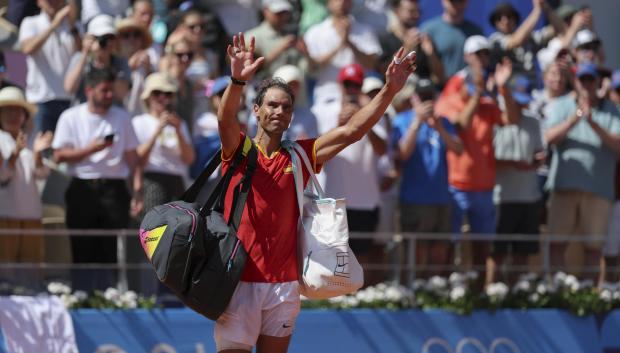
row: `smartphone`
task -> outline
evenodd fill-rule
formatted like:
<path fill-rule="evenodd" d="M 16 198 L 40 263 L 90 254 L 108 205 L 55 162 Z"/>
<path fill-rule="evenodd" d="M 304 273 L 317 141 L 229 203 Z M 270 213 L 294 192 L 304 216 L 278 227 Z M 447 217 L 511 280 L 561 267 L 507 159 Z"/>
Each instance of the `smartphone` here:
<path fill-rule="evenodd" d="M 42 151 L 41 152 L 41 156 L 44 158 L 48 159 L 52 159 L 53 155 L 53 150 L 50 146 Z"/>
<path fill-rule="evenodd" d="M 104 139 L 105 141 L 110 143 L 114 141 L 115 134 L 113 133 L 111 134 L 109 134 L 104 137 Z"/>

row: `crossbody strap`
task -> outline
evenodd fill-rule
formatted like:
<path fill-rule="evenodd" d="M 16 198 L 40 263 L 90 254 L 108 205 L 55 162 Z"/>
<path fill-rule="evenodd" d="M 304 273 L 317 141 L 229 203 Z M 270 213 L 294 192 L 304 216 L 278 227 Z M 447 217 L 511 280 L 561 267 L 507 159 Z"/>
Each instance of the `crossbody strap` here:
<path fill-rule="evenodd" d="M 236 185 L 234 190 L 230 216 L 228 224 L 234 229 L 235 233 L 238 231 L 238 227 L 240 223 L 246 201 L 250 190 L 252 177 L 257 167 L 257 149 L 252 143 L 248 156 L 248 161 L 245 173 L 240 182 Z"/>

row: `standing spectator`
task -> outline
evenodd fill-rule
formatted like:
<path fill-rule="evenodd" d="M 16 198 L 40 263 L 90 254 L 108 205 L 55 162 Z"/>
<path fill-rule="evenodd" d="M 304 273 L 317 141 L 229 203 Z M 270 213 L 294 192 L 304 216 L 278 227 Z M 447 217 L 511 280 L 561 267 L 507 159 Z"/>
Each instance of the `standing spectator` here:
<path fill-rule="evenodd" d="M 347 65 L 355 63 L 361 64 L 364 69 L 373 70 L 381 53 L 381 47 L 375 35 L 370 27 L 357 21 L 350 14 L 353 0 L 327 0 L 327 6 L 331 15 L 321 23 L 313 26 L 306 32 L 304 39 L 310 56 L 313 62 L 318 68 L 315 73 L 317 82 L 314 91 L 314 102 L 322 103 L 340 93 L 339 85 L 336 79 L 340 69 Z"/>
<path fill-rule="evenodd" d="M 394 3 L 393 9 L 396 19 L 395 23 L 389 28 L 387 33 L 382 34 L 379 38 L 382 48 L 382 53 L 379 65 L 379 72 L 383 72 L 387 67 L 391 61 L 395 52 L 403 45 L 407 53 L 413 50 L 417 51 L 417 63 L 416 76 L 423 78 L 430 78 L 436 85 L 445 82 L 443 66 L 437 54 L 433 43 L 428 34 L 420 32 L 418 25 L 420 15 L 419 0 L 399 0 Z"/>
<path fill-rule="evenodd" d="M 81 0 L 81 20 L 84 25 L 87 25 L 95 17 L 103 14 L 114 18 L 117 17 L 123 17 L 127 9 L 130 8 L 130 0 Z"/>
<path fill-rule="evenodd" d="M 429 20 L 422 25 L 421 30 L 429 35 L 432 41 L 436 46 L 437 53 L 443 64 L 445 77 L 449 78 L 465 66 L 463 51 L 463 47 L 467 38 L 474 35 L 481 35 L 482 31 L 477 25 L 465 19 L 464 15 L 469 0 L 442 0 L 443 14 L 440 16 Z"/>
<path fill-rule="evenodd" d="M 146 79 L 145 88 L 141 96 L 146 108 L 147 113 L 134 117 L 131 121 L 139 143 L 137 150 L 138 155 L 144 168 L 144 212 L 157 205 L 172 201 L 180 197 L 185 189 L 184 185 L 188 175 L 188 167 L 194 160 L 195 156 L 188 127 L 178 116 L 174 111 L 174 102 L 177 86 L 173 79 L 164 73 L 153 73 Z"/>
<path fill-rule="evenodd" d="M 567 93 L 567 74 L 563 69 L 561 64 L 557 62 L 553 62 L 543 71 L 543 84 L 544 86 L 542 90 L 533 90 L 532 95 L 533 100 L 529 105 L 529 109 L 536 113 L 542 122 L 549 114 L 549 110 L 548 108 L 555 99 L 564 95 Z"/>
<path fill-rule="evenodd" d="M 154 15 L 154 7 L 151 0 L 138 0 L 133 2 L 131 18 L 138 23 L 150 33 L 152 26 Z M 150 47 L 146 50 L 149 56 L 151 67 L 156 70 L 163 51 L 163 46 L 159 43 L 153 40 Z"/>
<path fill-rule="evenodd" d="M 350 232 L 375 232 L 379 219 L 380 194 L 377 164 L 378 158 L 387 152 L 387 134 L 384 120 L 380 120 L 375 126 L 357 142 L 350 145 L 333 158 L 331 162 L 323 167 L 325 193 L 336 198 L 345 198 L 347 202 L 347 216 Z M 338 97 L 322 104 L 315 104 L 312 110 L 317 118 L 319 134 L 323 134 L 339 126 L 345 125 L 353 115 L 361 109 L 360 98 L 364 75 L 363 68 L 358 64 L 344 66 L 340 71 L 338 77 L 341 93 Z M 350 244 L 361 263 L 368 261 L 372 243 L 372 239 L 351 239 Z"/>
<path fill-rule="evenodd" d="M 187 71 L 193 59 L 194 53 L 192 50 L 190 42 L 184 39 L 183 36 L 176 35 L 170 37 L 166 46 L 165 55 L 160 62 L 160 70 L 168 74 L 176 80 L 178 86 L 176 111 L 189 128 L 193 127 L 194 117 L 194 86 L 187 76 Z"/>
<path fill-rule="evenodd" d="M 284 138 L 292 140 L 314 138 L 318 136 L 317 119 L 310 109 L 304 106 L 299 102 L 305 100 L 300 96 L 305 82 L 302 70 L 295 66 L 291 65 L 284 65 L 275 71 L 273 75 L 274 78 L 278 77 L 287 83 L 293 92 L 294 96 L 296 97 L 292 120 L 290 126 L 284 134 Z"/>
<path fill-rule="evenodd" d="M 36 182 L 47 177 L 49 171 L 42 163 L 42 151 L 51 146 L 52 132 L 38 133 L 31 151 L 26 147 L 27 139 L 24 129 L 28 120 L 33 118 L 36 111 L 36 106 L 26 101 L 23 92 L 18 87 L 7 87 L 0 90 L 0 159 L 4 162 L 0 170 L 0 229 L 14 229 L 16 234 L 0 236 L 0 262 L 19 262 L 40 263 L 44 262 L 44 240 L 42 235 L 20 234 L 20 229 L 26 230 L 41 229 L 42 206 Z M 27 273 L 25 277 L 30 281 L 18 284 L 30 287 L 43 279 L 38 274 L 31 276 Z M 14 272 L 12 280 L 19 282 L 19 277 Z"/>
<path fill-rule="evenodd" d="M 65 195 L 66 205 L 66 224 L 69 229 L 116 229 L 125 228 L 129 225 L 130 213 L 136 215 L 142 210 L 142 169 L 137 152 L 138 141 L 131 123 L 131 116 L 123 109 L 112 105 L 114 97 L 114 71 L 110 68 L 90 70 L 86 75 L 85 82 L 86 103 L 70 108 L 62 114 L 53 142 L 54 157 L 57 162 L 67 162 L 72 179 Z M 97 236 L 75 236 L 70 239 L 74 263 L 116 263 L 116 241 L 115 237 Z M 90 289 L 114 284 L 115 271 L 106 271 L 100 274 L 75 273 L 73 287 Z M 131 176 L 132 195 L 128 189 L 127 180 Z"/>
<path fill-rule="evenodd" d="M 70 106 L 71 93 L 62 86 L 67 70 L 67 65 L 76 48 L 77 32 L 70 18 L 71 7 L 61 0 L 39 0 L 38 4 L 41 10 L 39 15 L 25 18 L 20 26 L 19 39 L 19 44 L 22 51 L 27 57 L 27 71 L 26 94 L 28 101 L 37 104 L 38 112 L 34 119 L 36 132 L 54 131 L 60 114 Z"/>
<path fill-rule="evenodd" d="M 421 79 L 417 82 L 415 93 L 412 97 L 412 106 L 416 108 L 400 113 L 395 117 L 391 143 L 396 145 L 398 159 L 402 169 L 402 177 L 400 187 L 400 217 L 401 231 L 408 233 L 451 233 L 451 225 L 450 206 L 451 200 L 448 187 L 448 168 L 446 154 L 451 151 L 458 155 L 462 154 L 463 146 L 454 126 L 448 119 L 439 116 L 434 112 L 435 96 L 435 89 L 430 79 Z M 424 267 L 429 264 L 438 265 L 449 265 L 449 249 L 445 240 L 418 240 L 418 265 Z"/>
<path fill-rule="evenodd" d="M 114 102 L 121 107 L 123 99 L 129 92 L 131 76 L 131 69 L 125 59 L 115 55 L 118 45 L 117 31 L 114 22 L 113 18 L 107 15 L 99 15 L 89 22 L 86 35 L 83 40 L 81 52 L 75 54 L 71 59 L 69 63 L 69 68 L 64 79 L 64 88 L 69 92 L 76 95 L 77 100 L 81 103 L 85 102 L 87 98 L 85 94 L 85 81 L 84 77 L 91 71 L 98 69 L 112 68 L 116 73 L 116 79 L 114 82 Z"/>
<path fill-rule="evenodd" d="M 573 56 L 577 64 L 586 63 L 594 63 L 598 65 L 603 65 L 604 59 L 601 42 L 594 32 L 588 29 L 583 29 L 576 33 L 575 37 L 572 42 Z"/>
<path fill-rule="evenodd" d="M 513 77 L 512 88 L 513 98 L 517 104 L 521 117 L 517 124 L 502 126 L 496 129 L 493 143 L 494 147 L 496 163 L 496 182 L 494 190 L 494 201 L 497 206 L 497 233 L 502 235 L 515 234 L 523 234 L 534 235 L 539 234 L 539 226 L 542 208 L 540 187 L 536 170 L 544 161 L 545 157 L 539 117 L 526 108 L 532 100 L 531 91 L 532 84 L 526 76 L 519 74 Z M 506 254 L 512 254 L 512 266 L 527 266 L 528 256 L 538 252 L 538 241 L 527 242 L 521 241 L 497 241 L 494 245 L 491 260 L 487 262 L 487 271 L 491 278 L 489 282 L 495 282 L 497 269 L 502 264 Z M 510 275 L 503 280 L 516 278 Z"/>
<path fill-rule="evenodd" d="M 614 183 L 615 163 L 620 152 L 620 115 L 615 104 L 606 99 L 600 99 L 597 94 L 600 78 L 594 64 L 582 64 L 577 67 L 574 83 L 576 96 L 568 95 L 557 99 L 549 108 L 549 113 L 545 122 L 546 127 L 545 138 L 553 151 L 551 166 L 547 186 L 551 191 L 548 226 L 550 234 L 567 235 L 601 236 L 605 234 L 614 194 Z M 601 241 L 586 242 L 586 264 L 590 267 L 599 265 L 600 259 Z M 551 250 L 551 260 L 553 266 L 563 266 L 567 243 L 553 242 Z M 599 284 L 603 279 L 599 277 Z"/>
<path fill-rule="evenodd" d="M 495 234 L 495 211 L 492 194 L 495 183 L 495 159 L 493 151 L 493 126 L 498 125 L 513 124 L 519 121 L 520 115 L 510 93 L 510 89 L 506 85 L 512 72 L 511 62 L 506 60 L 496 66 L 493 79 L 505 101 L 505 111 L 501 111 L 496 101 L 486 89 L 487 85 L 482 69 L 489 65 L 488 41 L 483 36 L 474 36 L 467 39 L 464 49 L 465 59 L 469 66 L 464 70 L 469 73 L 462 79 L 456 92 L 442 95 L 436 105 L 438 115 L 448 117 L 456 126 L 464 147 L 463 153 L 459 155 L 448 150 L 448 178 L 452 200 L 452 231 L 459 234 L 465 216 L 467 218 L 471 232 L 475 234 Z M 487 261 L 489 246 L 485 243 L 474 247 L 474 261 Z"/>
<path fill-rule="evenodd" d="M 536 53 L 545 46 L 548 39 L 544 36 L 543 31 L 533 31 L 540 18 L 544 14 L 554 27 L 556 33 L 563 33 L 564 29 L 563 23 L 555 14 L 545 0 L 532 0 L 533 8 L 529 15 L 517 28 L 521 17 L 512 4 L 505 2 L 499 3 L 489 17 L 490 24 L 498 31 L 491 35 L 489 39 L 492 46 L 492 63 L 500 62 L 503 57 L 507 56 L 512 60 L 514 73 L 526 75 L 531 82 L 537 82 Z"/>
<path fill-rule="evenodd" d="M 285 0 L 263 0 L 263 6 L 262 13 L 264 17 L 264 21 L 257 27 L 251 29 L 246 33 L 246 37 L 255 37 L 257 45 L 256 50 L 256 55 L 265 56 L 265 61 L 256 78 L 258 80 L 267 77 L 272 76 L 277 69 L 285 65 L 293 65 L 298 67 L 304 71 L 307 71 L 307 61 L 305 57 L 307 53 L 303 39 L 297 37 L 297 34 L 291 32 L 289 27 L 293 8 L 289 1 Z"/>

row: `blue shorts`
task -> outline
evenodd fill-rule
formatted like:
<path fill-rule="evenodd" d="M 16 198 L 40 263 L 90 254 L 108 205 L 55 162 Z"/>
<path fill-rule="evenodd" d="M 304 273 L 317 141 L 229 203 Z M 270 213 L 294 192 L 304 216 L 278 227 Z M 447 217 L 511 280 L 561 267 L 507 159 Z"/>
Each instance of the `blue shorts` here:
<path fill-rule="evenodd" d="M 493 202 L 493 191 L 463 191 L 450 186 L 449 189 L 451 195 L 452 211 L 452 231 L 455 233 L 460 233 L 465 215 L 470 226 L 470 232 L 476 234 L 494 234 L 496 231 L 496 225 L 495 206 Z"/>

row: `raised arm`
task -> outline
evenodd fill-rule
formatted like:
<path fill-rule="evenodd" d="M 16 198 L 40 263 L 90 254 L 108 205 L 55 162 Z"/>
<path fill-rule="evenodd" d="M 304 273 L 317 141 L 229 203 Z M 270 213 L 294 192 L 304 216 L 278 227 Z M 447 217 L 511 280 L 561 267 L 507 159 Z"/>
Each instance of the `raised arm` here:
<path fill-rule="evenodd" d="M 318 138 L 315 144 L 317 164 L 322 164 L 332 158 L 349 145 L 361 139 L 381 118 L 397 92 L 403 87 L 408 77 L 415 69 L 415 55 L 405 56 L 403 47 L 396 54 L 395 59 L 388 67 L 386 74 L 386 83 L 377 95 L 366 105 L 351 117 L 344 125 L 334 128 Z"/>
<path fill-rule="evenodd" d="M 57 12 L 52 20 L 50 26 L 46 30 L 39 34 L 31 38 L 26 39 L 21 42 L 20 48 L 23 54 L 27 55 L 31 55 L 39 50 L 43 46 L 50 36 L 62 23 L 69 15 L 71 11 L 71 5 L 67 5 L 61 9 Z"/>
<path fill-rule="evenodd" d="M 247 49 L 243 33 L 240 33 L 233 37 L 233 44 L 227 46 L 227 52 L 231 65 L 231 75 L 233 83 L 229 84 L 224 93 L 218 112 L 218 128 L 221 141 L 223 156 L 226 158 L 232 156 L 239 142 L 240 127 L 237 117 L 240 99 L 245 83 L 251 79 L 264 60 L 263 56 L 254 60 L 255 42 L 254 36 L 251 38 L 249 47 Z"/>
<path fill-rule="evenodd" d="M 498 63 L 495 70 L 494 77 L 500 93 L 504 100 L 505 108 L 501 115 L 502 123 L 505 125 L 518 123 L 521 117 L 521 113 L 516 102 L 514 100 L 510 89 L 507 84 L 512 74 L 512 63 L 509 58 L 504 58 L 501 63 Z"/>
<path fill-rule="evenodd" d="M 510 50 L 520 46 L 529 38 L 537 23 L 542 13 L 542 7 L 541 0 L 532 0 L 533 6 L 532 10 L 528 16 L 521 24 L 514 33 L 510 35 L 507 41 L 506 50 Z"/>

